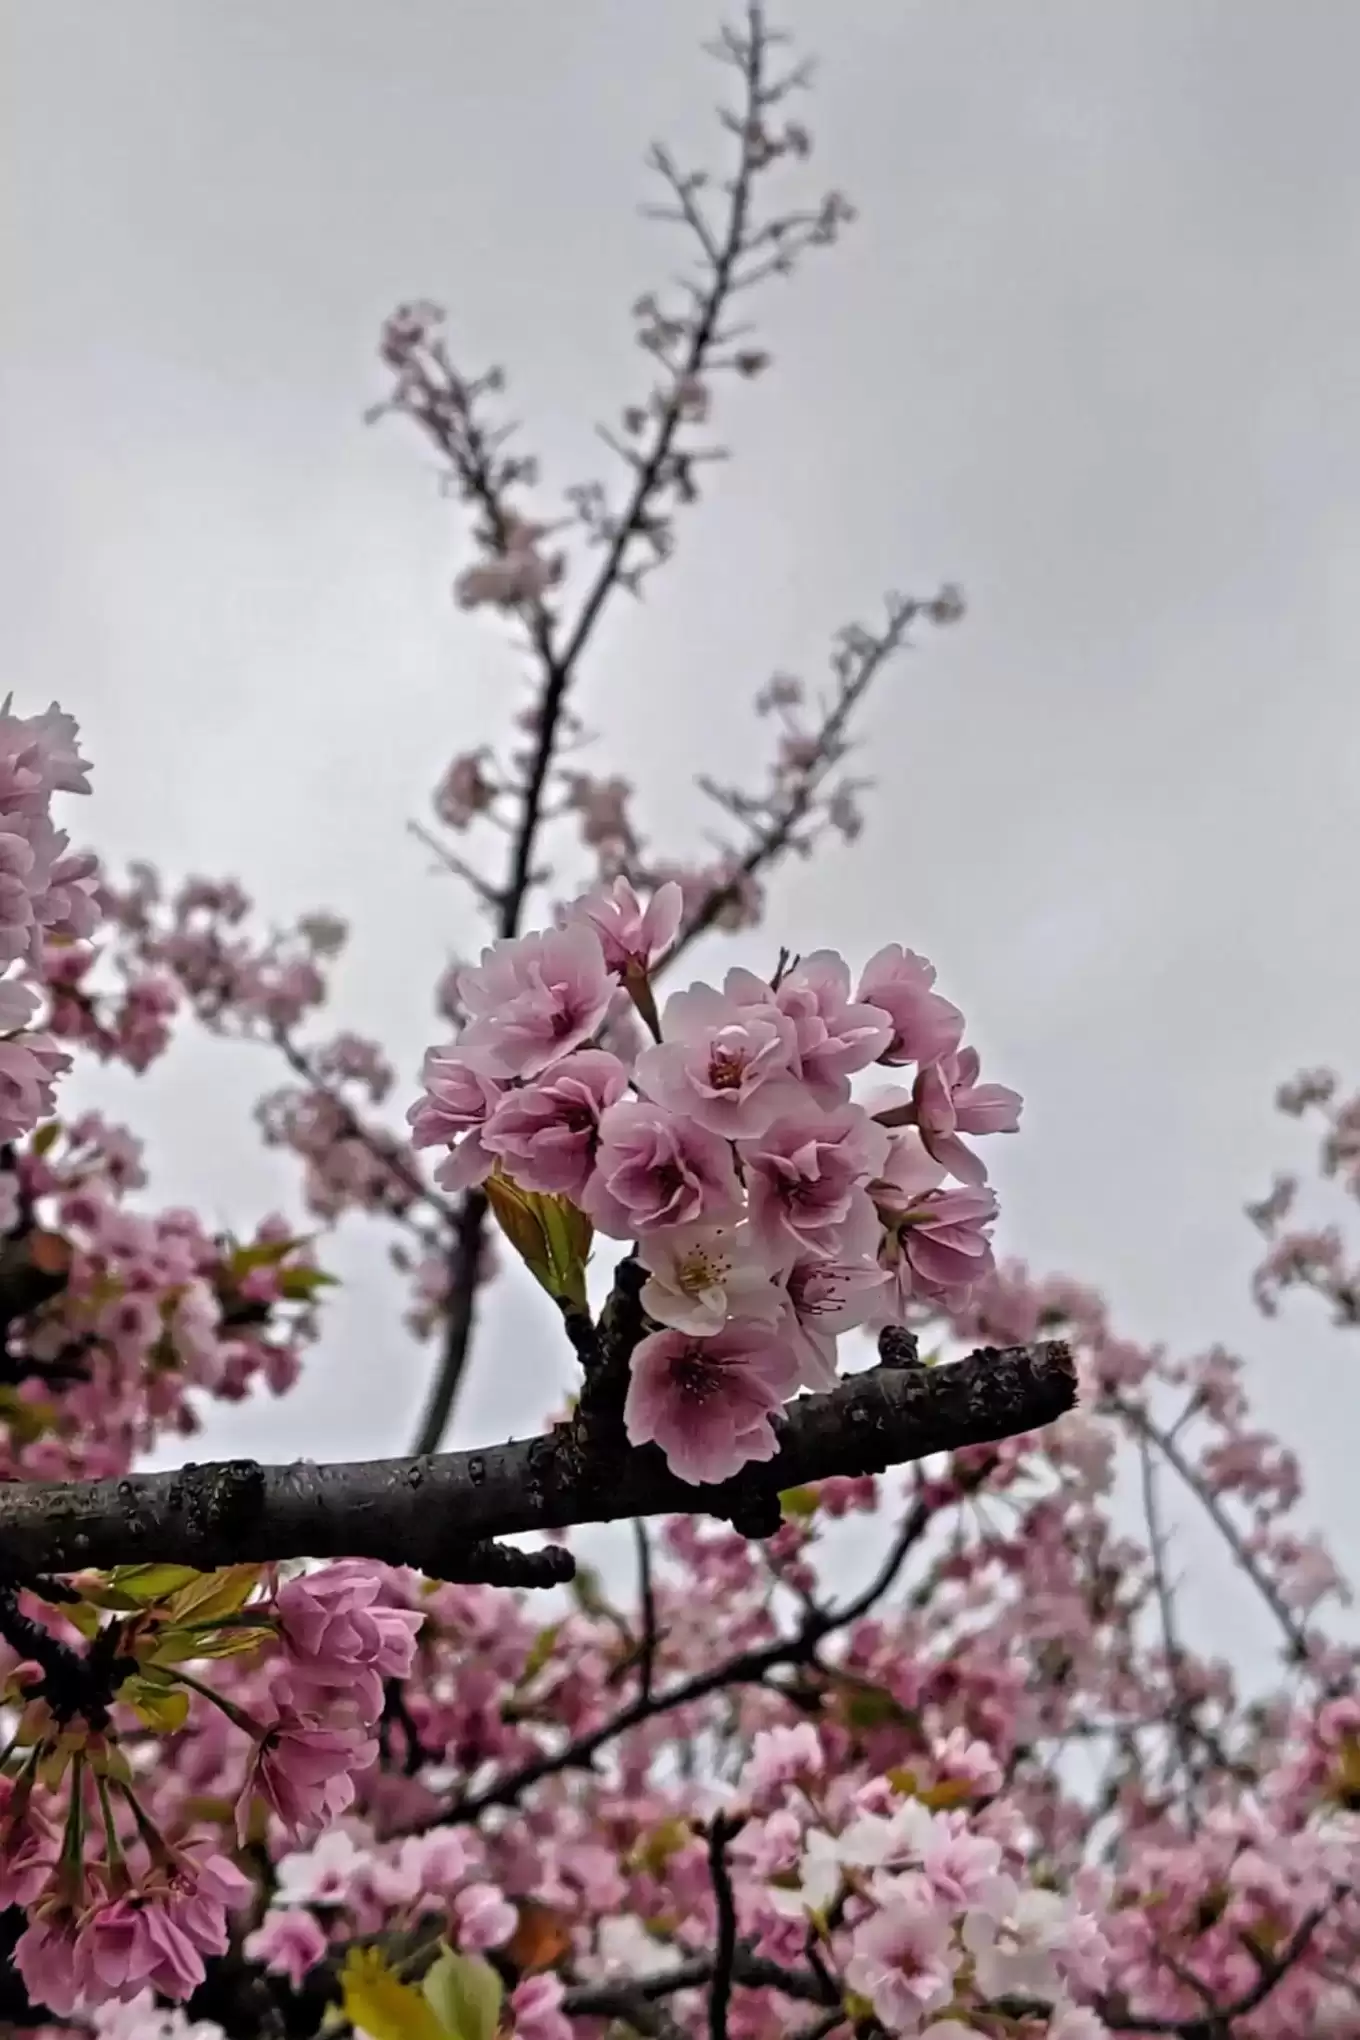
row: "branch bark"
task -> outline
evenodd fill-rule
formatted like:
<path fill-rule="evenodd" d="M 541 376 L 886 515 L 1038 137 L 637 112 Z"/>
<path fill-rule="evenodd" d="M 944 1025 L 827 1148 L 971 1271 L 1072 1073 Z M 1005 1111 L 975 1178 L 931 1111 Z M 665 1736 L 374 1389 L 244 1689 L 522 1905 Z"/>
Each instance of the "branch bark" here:
<path fill-rule="evenodd" d="M 245 1459 L 102 1482 L 0 1485 L 0 1569 L 18 1578 L 139 1562 L 173 1562 L 208 1570 L 225 1564 L 305 1557 L 363 1557 L 418 1568 L 436 1577 L 468 1577 L 469 1554 L 502 1536 L 669 1513 L 731 1515 L 747 1504 L 753 1476 L 772 1497 L 784 1489 L 836 1475 L 855 1476 L 1043 1427 L 1072 1407 L 1077 1395 L 1071 1350 L 1061 1341 L 980 1351 L 959 1362 L 927 1370 L 877 1366 L 846 1380 L 829 1393 L 801 1398 L 779 1421 L 780 1449 L 773 1460 L 721 1485 L 696 1487 L 677 1479 L 656 1447 L 621 1447 L 605 1461 L 583 1450 L 571 1427 L 477 1451 L 360 1462 L 269 1466 Z"/>

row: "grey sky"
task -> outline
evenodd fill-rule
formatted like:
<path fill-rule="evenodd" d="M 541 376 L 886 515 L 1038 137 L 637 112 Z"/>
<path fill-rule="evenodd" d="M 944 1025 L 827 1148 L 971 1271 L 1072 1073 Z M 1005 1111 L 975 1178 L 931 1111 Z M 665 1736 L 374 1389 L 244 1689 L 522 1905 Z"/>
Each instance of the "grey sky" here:
<path fill-rule="evenodd" d="M 813 169 L 862 208 L 849 240 L 764 303 L 777 369 L 721 410 L 737 459 L 682 534 L 679 563 L 602 638 L 582 704 L 645 791 L 644 820 L 676 847 L 703 819 L 691 772 L 762 752 L 747 700 L 774 665 L 816 674 L 828 634 L 891 587 L 963 582 L 973 614 L 892 674 L 869 718 L 878 791 L 864 842 L 785 876 L 754 960 L 775 944 L 839 943 L 856 960 L 889 938 L 925 949 L 972 1020 L 992 1073 L 1026 1092 L 1026 1130 L 997 1156 L 1005 1247 L 1105 1286 L 1134 1334 L 1250 1345 L 1264 1411 L 1300 1442 L 1342 1554 L 1360 1555 L 1350 1424 L 1356 1362 L 1306 1311 L 1268 1332 L 1245 1302 L 1253 1241 L 1239 1209 L 1301 1145 L 1269 1109 L 1274 1081 L 1301 1061 L 1359 1062 L 1355 925 L 1360 708 L 1352 661 L 1360 531 L 1358 10 L 1323 0 L 1010 1 L 788 0 L 782 16 L 823 59 Z M 330 902 L 356 927 L 335 1015 L 392 1040 L 409 1073 L 428 1035 L 431 973 L 472 930 L 465 903 L 402 832 L 444 757 L 497 720 L 515 670 L 499 629 L 455 614 L 447 588 L 467 549 L 423 450 L 394 426 L 365 431 L 377 322 L 401 296 L 439 297 L 467 365 L 502 360 L 553 490 L 601 464 L 590 429 L 642 386 L 626 307 L 672 266 L 663 229 L 635 217 L 647 140 L 708 141 L 710 9 L 690 0 L 124 1 L 117 9 L 11 0 L 3 15 L 8 262 L 4 594 L 12 686 L 35 706 L 55 693 L 82 718 L 98 771 L 89 824 L 107 853 L 240 876 L 278 916 Z M 410 1428 L 418 1378 L 376 1250 L 347 1244 L 335 1335 L 292 1402 L 217 1419 L 207 1442 L 317 1455 L 398 1446 Z M 244 1220 L 289 1180 L 255 1145 L 244 1108 L 273 1075 L 263 1055 L 191 1046 L 151 1086 L 110 1079 L 90 1087 L 148 1134 L 157 1193 Z M 459 1430 L 468 1439 L 526 1425 L 563 1377 L 535 1340 L 536 1300 L 502 1295 Z"/>

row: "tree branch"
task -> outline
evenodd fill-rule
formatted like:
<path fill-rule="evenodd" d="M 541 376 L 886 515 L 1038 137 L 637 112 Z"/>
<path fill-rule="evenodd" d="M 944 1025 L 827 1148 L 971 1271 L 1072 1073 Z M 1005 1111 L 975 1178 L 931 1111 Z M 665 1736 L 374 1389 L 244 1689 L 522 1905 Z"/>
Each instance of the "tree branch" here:
<path fill-rule="evenodd" d="M 958 1363 L 927 1369 L 871 1368 L 828 1393 L 799 1399 L 779 1421 L 780 1447 L 773 1461 L 728 1483 L 697 1488 L 676 1478 L 656 1447 L 621 1447 L 606 1466 L 583 1455 L 571 1427 L 473 1452 L 347 1463 L 264 1466 L 248 1459 L 87 1484 L 15 1483 L 0 1487 L 0 1554 L 10 1569 L 28 1575 L 156 1560 L 204 1568 L 298 1557 L 360 1556 L 421 1569 L 437 1577 L 468 1577 L 476 1546 L 509 1535 L 668 1513 L 732 1515 L 755 1471 L 770 1493 L 836 1475 L 859 1476 L 912 1460 L 1034 1430 L 1056 1419 L 1076 1402 L 1075 1370 L 1068 1346 L 1051 1342 L 1028 1347 L 980 1350 Z"/>
<path fill-rule="evenodd" d="M 487 1207 L 484 1193 L 477 1188 L 466 1194 L 457 1215 L 449 1261 L 449 1295 L 440 1362 L 430 1386 L 415 1444 L 417 1456 L 436 1452 L 449 1420 L 468 1358 L 475 1321 L 484 1228 Z"/>
<path fill-rule="evenodd" d="M 645 528 L 656 493 L 666 477 L 684 414 L 679 391 L 703 370 L 717 336 L 747 232 L 752 178 L 759 158 L 755 140 L 767 43 L 759 7 L 752 7 L 744 67 L 745 97 L 738 168 L 731 185 L 726 230 L 676 375 L 675 389 L 661 411 L 650 449 L 639 461 L 633 487 L 578 613 L 559 648 L 550 620 L 540 603 L 534 611 L 531 633 L 543 676 L 536 707 L 536 738 L 522 787 L 519 820 L 512 839 L 506 883 L 500 895 L 496 934 L 503 939 L 519 935 L 524 907 L 533 885 L 533 859 L 569 690 L 582 657 L 614 590 L 619 586 L 629 548 Z M 469 1358 L 486 1205 L 474 1192 L 464 1202 L 450 1259 L 450 1304 L 442 1350 L 417 1439 L 417 1452 L 437 1450 L 453 1408 Z M 504 515 L 497 489 L 483 465 L 475 470 L 475 490 L 503 547 Z"/>
<path fill-rule="evenodd" d="M 741 1822 L 731 1823 L 720 1813 L 713 1820 L 709 1835 L 709 1863 L 717 1916 L 718 1940 L 710 1989 L 709 2028 L 711 2040 L 729 2040 L 728 2014 L 734 1976 L 737 1942 L 737 1922 L 735 1900 L 726 1859 L 727 1846 L 739 1830 Z"/>

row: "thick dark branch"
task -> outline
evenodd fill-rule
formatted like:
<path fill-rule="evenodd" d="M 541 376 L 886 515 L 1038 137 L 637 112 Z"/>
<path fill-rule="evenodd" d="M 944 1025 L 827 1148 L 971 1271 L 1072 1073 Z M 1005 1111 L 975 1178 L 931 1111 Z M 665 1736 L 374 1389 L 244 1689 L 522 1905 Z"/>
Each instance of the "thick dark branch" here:
<path fill-rule="evenodd" d="M 9 1568 L 29 1575 L 156 1560 L 209 1569 L 230 1563 L 312 1557 L 360 1556 L 419 1568 L 435 1576 L 468 1577 L 469 1547 L 489 1539 L 633 1517 L 699 1512 L 729 1517 L 746 1493 L 737 1482 L 697 1488 L 674 1477 L 656 1447 L 620 1448 L 606 1466 L 583 1454 L 570 1427 L 474 1452 L 351 1463 L 263 1466 L 249 1459 L 96 1483 L 15 1483 L 0 1488 L 0 1554 Z M 1074 1405 L 1076 1371 L 1067 1345 L 1051 1342 L 1028 1347 L 981 1350 L 955 1364 L 929 1369 L 872 1368 L 827 1393 L 800 1399 L 780 1421 L 781 1450 L 758 1474 L 771 1493 L 835 1475 L 854 1476 L 1040 1428 Z"/>
<path fill-rule="evenodd" d="M 709 1862 L 717 1916 L 718 1940 L 710 1989 L 709 2022 L 710 2040 L 729 2040 L 728 2018 L 737 1947 L 737 1922 L 735 1900 L 726 1859 L 727 1845 L 739 1831 L 741 1822 L 729 1823 L 720 1813 L 713 1821 L 709 1836 Z"/>

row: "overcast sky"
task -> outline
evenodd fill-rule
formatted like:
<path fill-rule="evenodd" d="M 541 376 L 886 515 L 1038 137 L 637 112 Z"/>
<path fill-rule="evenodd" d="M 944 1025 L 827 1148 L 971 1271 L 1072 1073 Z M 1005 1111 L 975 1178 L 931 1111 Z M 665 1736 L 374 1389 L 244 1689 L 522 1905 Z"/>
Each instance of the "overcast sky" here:
<path fill-rule="evenodd" d="M 728 953 L 760 965 L 772 946 L 911 944 L 934 957 L 996 1075 L 1026 1093 L 1025 1130 L 997 1156 L 1002 1247 L 1105 1286 L 1129 1331 L 1190 1349 L 1217 1338 L 1250 1350 L 1261 1404 L 1299 1443 L 1342 1554 L 1360 1559 L 1353 1419 L 1359 1358 L 1306 1310 L 1269 1332 L 1246 1301 L 1254 1240 L 1239 1208 L 1305 1145 L 1270 1109 L 1274 1082 L 1302 1061 L 1335 1060 L 1357 1075 L 1359 376 L 1360 10 L 1327 0 L 787 1 L 781 16 L 822 59 L 813 170 L 860 205 L 860 226 L 763 305 L 777 368 L 724 400 L 720 421 L 737 457 L 682 533 L 678 564 L 601 637 L 580 703 L 642 790 L 653 835 L 678 847 L 705 822 L 692 772 L 762 756 L 748 700 L 773 666 L 816 676 L 829 633 L 892 587 L 966 586 L 972 615 L 893 672 L 866 722 L 878 790 L 866 839 L 780 881 L 765 936 Z M 383 387 L 372 343 L 394 301 L 425 294 L 445 302 L 460 359 L 503 362 L 554 490 L 601 465 L 591 427 L 643 387 L 626 308 L 675 266 L 663 229 L 636 217 L 650 138 L 707 146 L 714 79 L 696 46 L 711 20 L 692 0 L 122 1 L 8 0 L 3 71 L 7 263 L 3 583 L 9 674 L 22 706 L 58 698 L 80 716 L 98 772 L 87 825 L 108 855 L 240 876 L 276 917 L 331 903 L 355 924 L 335 1019 L 385 1035 L 410 1079 L 429 1033 L 430 977 L 473 933 L 465 902 L 403 831 L 448 753 L 476 741 L 516 680 L 504 631 L 454 611 L 448 586 L 468 555 L 460 520 L 416 440 L 359 418 Z M 379 1251 L 347 1240 L 333 1334 L 293 1400 L 215 1419 L 206 1444 L 318 1456 L 400 1447 L 411 1429 L 422 1361 L 401 1338 Z M 192 1045 L 146 1085 L 101 1078 L 86 1088 L 147 1135 L 157 1194 L 240 1224 L 288 1193 L 289 1175 L 255 1145 L 246 1107 L 273 1076 L 266 1055 Z M 528 1426 L 566 1379 L 535 1298 L 499 1297 L 458 1431 L 465 1443 Z"/>

